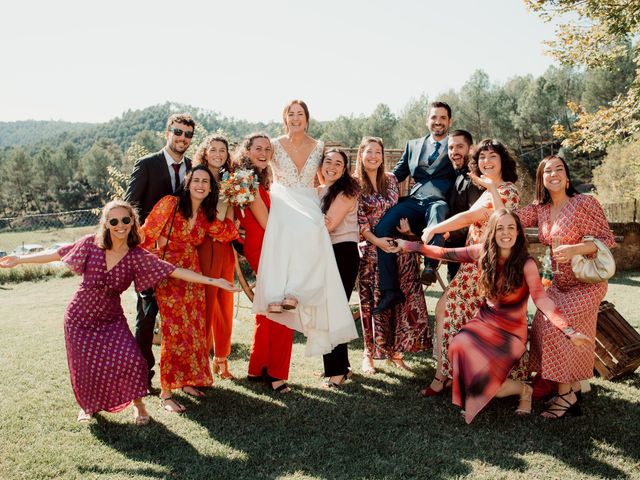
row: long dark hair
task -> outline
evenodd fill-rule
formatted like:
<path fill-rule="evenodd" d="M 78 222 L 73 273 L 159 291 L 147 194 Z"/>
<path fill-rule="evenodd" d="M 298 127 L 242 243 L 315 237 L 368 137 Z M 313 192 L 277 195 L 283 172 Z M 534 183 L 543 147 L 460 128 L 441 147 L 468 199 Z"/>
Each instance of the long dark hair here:
<path fill-rule="evenodd" d="M 230 155 L 228 139 L 222 135 L 216 134 L 215 133 L 207 136 L 198 147 L 194 156 L 193 165 L 203 165 L 208 166 L 207 151 L 213 142 L 220 142 L 224 144 L 227 150 L 227 157 L 224 164 L 220 169 L 221 173 L 225 171 L 230 171 Z"/>
<path fill-rule="evenodd" d="M 480 266 L 479 287 L 480 292 L 487 298 L 496 298 L 514 291 L 522 286 L 524 279 L 524 264 L 529 257 L 528 250 L 528 245 L 524 230 L 519 218 L 512 210 L 503 208 L 496 211 L 492 214 L 488 222 L 484 239 L 484 249 L 479 261 Z M 499 275 L 498 263 L 500 256 L 500 250 L 495 239 L 498 220 L 507 215 L 514 218 L 517 228 L 517 237 L 515 242 L 500 274 Z"/>
<path fill-rule="evenodd" d="M 568 183 L 566 190 L 566 193 L 570 198 L 579 193 L 574 187 L 570 175 L 569 168 L 566 162 L 562 157 L 555 155 L 551 155 L 541 159 L 536 171 L 536 182 L 534 203 L 543 205 L 551 201 L 551 197 L 548 191 L 544 185 L 544 170 L 547 164 L 552 161 L 557 159 L 561 161 L 564 167 Z"/>
<path fill-rule="evenodd" d="M 239 146 L 234 152 L 232 163 L 232 169 L 248 169 L 254 171 L 258 179 L 260 184 L 265 190 L 269 190 L 271 182 L 271 174 L 269 165 L 264 170 L 259 170 L 252 164 L 250 159 L 247 154 L 254 141 L 259 138 L 263 138 L 271 142 L 270 138 L 266 133 L 260 132 L 247 135 Z"/>
<path fill-rule="evenodd" d="M 185 177 L 180 187 L 176 193 L 178 200 L 178 208 L 186 220 L 192 217 L 193 209 L 189 189 L 192 179 L 194 173 L 198 171 L 204 171 L 209 175 L 211 191 L 203 200 L 200 207 L 204 212 L 208 222 L 213 222 L 216 217 L 216 210 L 218 199 L 219 188 L 212 173 L 207 166 L 201 164 L 194 167 Z"/>
<path fill-rule="evenodd" d="M 369 195 L 375 192 L 375 190 L 364 168 L 362 157 L 364 150 L 369 143 L 376 143 L 382 148 L 382 163 L 378 168 L 376 174 L 376 183 L 377 192 L 386 197 L 389 183 L 388 178 L 385 172 L 384 145 L 383 140 L 378 137 L 363 137 L 363 138 L 358 148 L 356 164 L 356 174 L 361 190 L 364 195 Z"/>
<path fill-rule="evenodd" d="M 139 217 L 137 211 L 132 207 L 130 203 L 120 200 L 113 200 L 106 204 L 102 210 L 97 232 L 95 238 L 95 242 L 98 247 L 104 250 L 110 250 L 113 246 L 113 244 L 107 222 L 107 216 L 110 211 L 117 208 L 122 208 L 126 209 L 131 220 L 131 229 L 127 237 L 127 244 L 129 248 L 133 248 L 141 243 L 140 226 Z"/>
<path fill-rule="evenodd" d="M 494 151 L 500 156 L 501 162 L 501 173 L 503 181 L 515 183 L 518 180 L 517 167 L 515 160 L 505 145 L 496 140 L 490 139 L 483 139 L 476 147 L 469 165 L 469 169 L 477 176 L 481 176 L 482 174 L 479 168 L 478 163 L 480 153 L 484 151 Z"/>
<path fill-rule="evenodd" d="M 327 192 L 321 202 L 321 209 L 323 214 L 326 214 L 335 198 L 341 193 L 348 198 L 354 198 L 359 194 L 360 188 L 359 183 L 350 175 L 350 163 L 347 154 L 342 150 L 338 148 L 330 148 L 324 152 L 323 158 L 320 167 L 321 169 L 327 155 L 331 153 L 337 153 L 342 157 L 344 164 L 344 170 L 342 176 L 327 188 Z"/>

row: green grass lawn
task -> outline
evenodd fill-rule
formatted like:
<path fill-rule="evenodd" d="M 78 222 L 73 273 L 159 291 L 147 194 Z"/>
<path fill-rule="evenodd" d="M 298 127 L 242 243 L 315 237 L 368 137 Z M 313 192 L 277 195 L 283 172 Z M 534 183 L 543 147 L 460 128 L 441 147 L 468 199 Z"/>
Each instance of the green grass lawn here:
<path fill-rule="evenodd" d="M 190 410 L 183 416 L 162 412 L 157 397 L 147 399 L 152 421 L 148 427 L 133 426 L 130 409 L 120 414 L 99 414 L 89 426 L 76 423 L 77 408 L 71 388 L 67 369 L 62 326 L 63 311 L 79 280 L 75 277 L 0 286 L 0 365 L 0 479 L 176 479 L 249 479 L 260 478 L 315 479 L 435 479 L 456 478 L 551 479 L 640 478 L 640 441 L 639 374 L 617 382 L 594 380 L 592 393 L 585 395 L 583 417 L 551 422 L 534 415 L 524 418 L 513 416 L 516 399 L 496 400 L 468 426 L 448 398 L 419 399 L 417 392 L 434 373 L 430 353 L 408 355 L 408 364 L 416 370 L 415 375 L 382 364 L 378 376 L 360 376 L 361 340 L 349 345 L 356 376 L 339 391 L 324 391 L 313 373 L 321 369 L 321 359 L 303 357 L 304 339 L 296 335 L 290 377 L 293 394 L 274 395 L 264 387 L 245 380 L 253 323 L 244 297 L 234 329 L 231 370 L 241 378 L 236 381 L 217 381 L 204 400 L 195 400 L 178 393 L 178 397 Z M 607 297 L 636 328 L 640 325 L 640 313 L 635 309 L 640 273 L 627 273 L 614 278 Z M 134 319 L 134 296 L 130 290 L 123 297 L 128 317 Z M 427 293 L 430 313 L 440 292 L 436 289 Z"/>

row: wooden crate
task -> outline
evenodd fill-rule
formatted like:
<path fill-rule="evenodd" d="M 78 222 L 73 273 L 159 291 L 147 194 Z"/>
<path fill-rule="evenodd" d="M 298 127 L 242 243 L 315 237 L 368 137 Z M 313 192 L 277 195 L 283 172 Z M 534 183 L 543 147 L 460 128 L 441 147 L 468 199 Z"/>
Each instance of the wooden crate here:
<path fill-rule="evenodd" d="M 599 308 L 596 336 L 595 363 L 595 369 L 601 377 L 611 380 L 632 373 L 640 366 L 640 334 L 618 313 L 613 304 L 603 300 Z"/>

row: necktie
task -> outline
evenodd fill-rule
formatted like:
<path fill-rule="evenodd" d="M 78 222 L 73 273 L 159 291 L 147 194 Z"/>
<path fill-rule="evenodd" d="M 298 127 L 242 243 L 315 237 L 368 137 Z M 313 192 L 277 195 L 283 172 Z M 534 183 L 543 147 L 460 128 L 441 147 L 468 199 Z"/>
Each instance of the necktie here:
<path fill-rule="evenodd" d="M 180 185 L 180 177 L 179 172 L 181 165 L 182 164 L 177 163 L 173 163 L 172 166 L 174 170 L 175 174 L 174 191 L 174 192 L 177 191 Z"/>
<path fill-rule="evenodd" d="M 436 141 L 437 142 L 434 142 L 435 149 L 432 153 L 428 158 L 428 165 L 432 165 L 435 160 L 439 157 L 439 148 L 440 150 L 441 143 Z"/>

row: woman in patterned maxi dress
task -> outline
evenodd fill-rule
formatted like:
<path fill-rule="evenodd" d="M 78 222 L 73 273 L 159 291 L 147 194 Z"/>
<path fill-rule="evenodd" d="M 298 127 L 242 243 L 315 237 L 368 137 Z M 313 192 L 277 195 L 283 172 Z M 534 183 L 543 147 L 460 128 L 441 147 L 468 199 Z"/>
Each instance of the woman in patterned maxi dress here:
<path fill-rule="evenodd" d="M 189 395 L 198 396 L 205 395 L 197 387 L 211 386 L 213 380 L 210 367 L 205 328 L 205 287 L 173 279 L 160 281 L 155 291 L 162 320 L 162 337 L 160 366 L 161 400 L 166 411 L 181 412 L 184 408 L 171 398 L 171 390 L 180 388 Z M 217 202 L 217 191 L 212 174 L 205 165 L 198 165 L 186 176 L 177 197 L 171 196 L 163 197 L 153 208 L 142 227 L 145 237 L 142 247 L 153 250 L 155 242 L 159 240 L 158 256 L 165 252 L 165 259 L 174 265 L 200 272 L 197 248 L 207 235 L 222 242 L 227 242 L 237 238 L 238 233 L 232 221 L 226 220 L 222 222 L 215 218 L 215 206 Z"/>
<path fill-rule="evenodd" d="M 448 383 L 447 379 L 451 378 L 452 372 L 447 353 L 450 343 L 461 328 L 473 317 L 484 300 L 478 290 L 478 268 L 474 262 L 462 264 L 458 272 L 444 293 L 436 309 L 436 341 L 434 345 L 434 355 L 437 361 L 436 374 L 430 386 L 420 392 L 423 396 L 440 395 Z M 519 197 L 515 183 L 517 179 L 516 164 L 506 147 L 499 142 L 487 138 L 478 144 L 470 163 L 470 172 L 491 178 L 497 186 L 504 207 L 514 208 L 518 205 Z M 468 211 L 460 213 L 442 222 L 432 229 L 426 229 L 422 238 L 426 243 L 431 235 L 470 226 L 466 245 L 472 245 L 481 242 L 488 217 L 494 209 L 491 193 L 486 191 L 482 195 Z M 441 310 L 443 300 L 445 307 Z"/>
<path fill-rule="evenodd" d="M 232 288 L 231 284 L 208 278 L 174 266 L 161 260 L 138 246 L 140 240 L 137 217 L 129 203 L 114 201 L 104 206 L 97 235 L 88 235 L 71 245 L 63 247 L 52 253 L 41 253 L 19 257 L 11 256 L 0 259 L 0 267 L 10 267 L 24 263 L 44 263 L 61 260 L 83 278 L 65 313 L 64 326 L 67 357 L 73 390 L 80 408 L 79 421 L 89 420 L 93 414 L 100 411 L 117 412 L 123 410 L 133 399 L 134 405 L 134 420 L 137 425 L 150 422 L 142 398 L 147 395 L 147 365 L 128 326 L 120 301 L 120 296 L 133 281 L 138 292 L 152 287 L 159 281 L 169 276 L 187 281 L 219 285 L 224 288 Z"/>
<path fill-rule="evenodd" d="M 538 227 L 538 236 L 540 243 L 551 246 L 553 237 L 559 237 L 561 245 L 552 252 L 552 266 L 554 271 L 559 269 L 559 273 L 554 275 L 552 284 L 547 293 L 554 301 L 571 326 L 595 341 L 598 308 L 608 288 L 607 281 L 592 284 L 581 282 L 574 275 L 571 266 L 571 258 L 578 254 L 588 255 L 596 252 L 597 248 L 593 242 L 583 239 L 588 236 L 596 238 L 609 247 L 615 246 L 615 240 L 601 206 L 593 196 L 578 194 L 572 184 L 567 164 L 560 156 L 549 156 L 542 160 L 537 169 L 536 180 L 536 197 L 534 203 L 516 211 L 525 227 Z M 589 349 L 576 349 L 561 335 L 556 332 L 541 313 L 537 311 L 532 326 L 530 362 L 529 368 L 542 379 L 558 383 L 558 393 L 553 403 L 543 415 L 549 418 L 561 417 L 569 407 L 578 401 L 575 393 L 579 390 L 579 382 L 593 377 L 595 342 Z"/>
<path fill-rule="evenodd" d="M 566 336 L 569 342 L 578 349 L 591 344 L 591 340 L 586 336 L 573 330 L 544 291 L 535 262 L 528 254 L 524 230 L 517 217 L 511 210 L 500 209 L 492 215 L 486 228 L 486 236 L 482 243 L 458 249 L 449 249 L 399 241 L 399 247 L 409 251 L 416 251 L 431 258 L 479 264 L 479 288 L 485 299 L 473 318 L 463 326 L 450 344 L 448 353 L 453 372 L 453 389 L 452 402 L 464 409 L 465 421 L 469 424 L 494 396 L 500 397 L 520 395 L 520 402 L 516 414 L 527 414 L 531 413 L 532 388 L 524 382 L 507 378 L 513 367 L 525 352 L 527 340 L 527 304 L 530 293 L 535 304 L 546 316 L 557 331 Z"/>
<path fill-rule="evenodd" d="M 378 138 L 365 137 L 359 147 L 357 156 L 356 175 L 360 183 L 361 192 L 358 198 L 358 222 L 360 230 L 362 256 L 359 268 L 358 281 L 361 318 L 364 341 L 364 351 L 362 367 L 364 373 L 375 373 L 374 359 L 391 359 L 398 367 L 406 369 L 403 359 L 403 352 L 416 352 L 428 349 L 431 345 L 427 309 L 421 285 L 419 281 L 419 266 L 414 254 L 398 254 L 398 266 L 400 286 L 406 301 L 375 315 L 371 310 L 381 300 L 377 263 L 377 247 L 384 249 L 391 248 L 388 242 L 390 238 L 377 238 L 373 232 L 378 222 L 391 207 L 397 203 L 399 192 L 395 176 L 384 171 L 384 152 L 382 140 Z"/>

